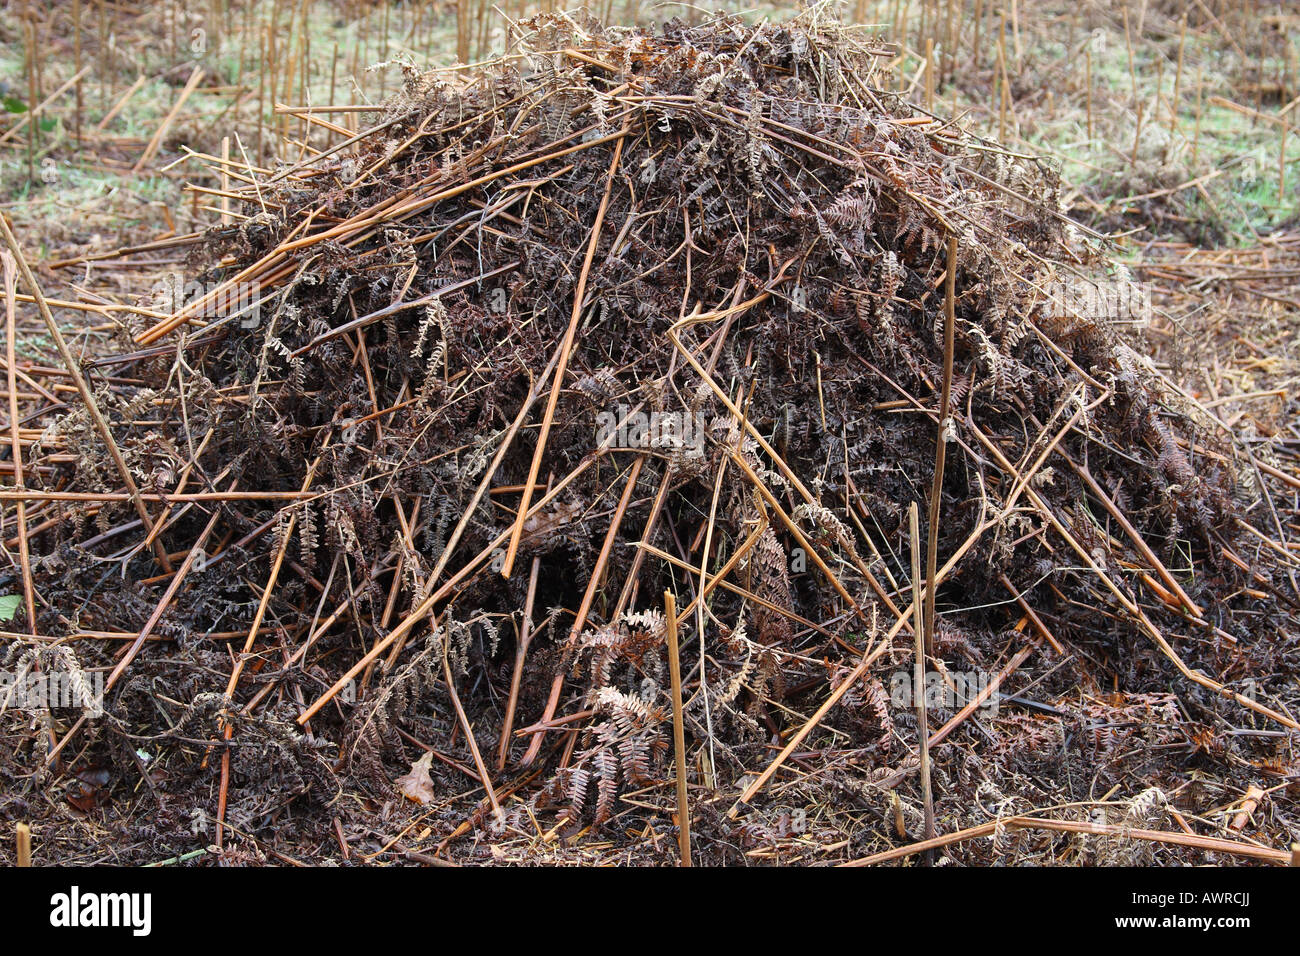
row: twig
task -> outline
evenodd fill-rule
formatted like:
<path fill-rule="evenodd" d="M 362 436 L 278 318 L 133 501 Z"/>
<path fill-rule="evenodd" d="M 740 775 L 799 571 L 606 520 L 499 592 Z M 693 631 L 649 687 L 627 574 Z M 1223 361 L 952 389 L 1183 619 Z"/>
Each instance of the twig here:
<path fill-rule="evenodd" d="M 31 832 L 30 825 L 24 822 L 16 823 L 16 842 L 17 866 L 21 868 L 31 868 Z"/>
<path fill-rule="evenodd" d="M 924 626 L 922 606 L 931 601 L 935 588 L 927 587 L 924 597 L 922 591 L 920 557 L 920 541 L 917 504 L 914 500 L 909 507 L 909 523 L 911 547 L 914 624 L 914 664 L 913 691 L 917 720 L 917 730 L 924 816 L 924 839 L 931 840 L 935 835 L 934 811 L 928 736 L 928 711 L 926 697 L 926 638 L 931 636 Z"/>
<path fill-rule="evenodd" d="M 303 725 L 340 692 L 373 660 L 396 642 L 403 639 L 420 621 L 424 619 L 437 603 L 447 597 L 463 582 L 491 558 L 493 554 L 508 538 L 510 530 L 502 532 L 460 570 L 409 612 L 405 618 L 387 635 L 379 641 L 323 694 L 300 714 L 296 721 L 299 725 Z M 580 464 L 542 499 L 533 505 L 529 515 L 535 514 L 548 504 L 597 459 L 590 457 Z"/>
<path fill-rule="evenodd" d="M 667 639 L 672 700 L 674 755 L 679 832 L 680 866 L 692 867 L 690 831 L 690 815 L 687 788 L 684 731 L 676 607 L 675 598 L 671 591 L 665 590 L 664 595 Z"/>
<path fill-rule="evenodd" d="M 942 504 L 942 491 L 948 433 L 952 426 L 949 408 L 953 375 L 955 308 L 955 277 L 957 262 L 958 237 L 954 235 L 948 238 L 944 312 L 944 345 L 942 383 L 939 408 L 937 412 L 939 420 L 932 488 L 929 506 L 926 566 L 926 581 L 933 581 L 936 573 L 938 542 L 938 527 Z M 923 619 L 925 655 L 934 656 L 934 646 L 936 588 L 929 585 L 926 590 Z"/>
<path fill-rule="evenodd" d="M 6 142 L 9 138 L 43 113 L 48 106 L 76 84 L 91 70 L 92 66 L 86 66 L 63 84 L 53 93 L 32 109 L 20 120 L 2 134 L 0 134 L 0 144 Z"/>
<path fill-rule="evenodd" d="M 486 793 L 494 814 L 499 822 L 504 822 L 504 813 L 498 801 L 488 769 L 484 763 L 470 723 L 456 691 L 454 678 L 447 653 L 446 642 L 443 641 L 443 668 L 449 695 Z"/>
<path fill-rule="evenodd" d="M 39 286 L 4 216 L 0 213 L 0 230 L 19 267 L 24 280 L 36 301 L 40 314 L 69 374 L 113 460 L 117 470 L 141 520 L 147 527 L 153 523 L 129 469 L 97 404 L 54 318 Z M 161 568 L 170 573 L 173 569 L 162 542 L 157 539 L 152 546 Z"/>
<path fill-rule="evenodd" d="M 1149 841 L 1285 864 L 1291 863 L 1292 852 L 1216 838 L 1175 832 L 1138 829 L 1115 825 L 1044 819 L 1027 816 L 1015 816 L 1002 819 L 848 862 L 841 865 L 851 867 L 868 866 L 899 859 L 942 847 L 991 835 L 1002 829 L 1036 829 L 1097 835 Z"/>
<path fill-rule="evenodd" d="M 645 460 L 645 455 L 639 455 L 633 462 L 624 490 L 611 521 L 568 636 L 566 646 L 571 649 L 577 642 L 584 627 L 616 538 L 642 466 Z M 554 716 L 562 690 L 564 675 L 563 669 L 559 669 L 552 681 L 552 685 L 542 718 L 543 722 L 551 720 Z M 533 739 L 521 762 L 521 766 L 528 766 L 536 759 L 543 739 L 539 736 Z"/>
<path fill-rule="evenodd" d="M 173 106 L 156 131 L 138 160 L 132 169 L 132 173 L 139 173 L 145 165 L 155 154 L 160 146 L 163 139 L 185 102 L 194 91 L 204 74 L 202 66 L 196 66 Z"/>
<path fill-rule="evenodd" d="M 568 363 L 585 303 L 585 291 L 600 235 L 629 128 L 625 123 L 622 134 L 617 138 L 601 202 L 598 208 L 583 264 L 574 293 L 569 325 L 556 353 L 559 357 L 546 409 L 543 416 L 517 517 L 510 536 L 501 575 L 510 578 L 533 488 L 537 479 Z"/>
<path fill-rule="evenodd" d="M 509 751 L 510 737 L 513 727 L 525 660 L 533 635 L 532 616 L 540 566 L 540 556 L 534 556 L 532 561 L 527 592 L 523 610 L 515 662 L 499 742 L 496 768 L 499 773 L 504 770 Z"/>
<path fill-rule="evenodd" d="M 16 283 L 16 264 L 11 254 L 7 251 L 0 253 L 0 267 L 3 271 L 3 282 L 6 299 L 6 364 L 8 375 L 8 411 L 11 436 L 11 451 L 15 485 L 20 492 L 25 489 L 18 403 L 16 357 L 16 305 L 14 298 Z M 36 635 L 35 588 L 31 570 L 26 512 L 26 501 L 19 499 L 16 504 L 16 515 L 20 564 L 23 583 L 24 603 L 29 631 Z"/>

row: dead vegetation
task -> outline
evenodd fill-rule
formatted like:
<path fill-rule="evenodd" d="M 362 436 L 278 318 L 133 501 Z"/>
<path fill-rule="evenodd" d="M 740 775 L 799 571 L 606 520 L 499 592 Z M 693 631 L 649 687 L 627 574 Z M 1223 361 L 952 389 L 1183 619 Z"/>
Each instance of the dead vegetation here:
<path fill-rule="evenodd" d="M 105 675 L 105 717 L 5 715 L 4 806 L 68 863 L 87 857 L 58 830 L 69 805 L 106 833 L 123 863 L 212 854 L 228 863 L 312 859 L 518 862 L 677 861 L 668 627 L 679 632 L 690 829 L 696 863 L 888 861 L 940 845 L 947 862 L 1132 863 L 1290 859 L 1297 655 L 1294 512 L 1289 464 L 1243 443 L 1143 351 L 1141 293 L 1064 214 L 1052 170 L 912 108 L 878 82 L 891 51 L 814 13 L 757 29 L 725 16 L 644 33 L 550 15 L 519 24 L 520 51 L 473 72 L 416 73 L 365 133 L 292 165 L 228 164 L 231 224 L 148 248 L 187 251 L 200 285 L 126 315 L 116 349 L 88 363 L 86 395 L 56 395 L 35 378 L 9 390 L 27 409 L 9 444 L 16 486 L 3 530 L 26 601 L 8 634 L 7 667 Z M 931 676 L 998 675 L 965 704 L 926 707 L 928 760 L 921 761 L 915 710 L 899 703 L 897 674 L 911 674 L 917 629 Z M 1269 796 L 1248 838 L 1235 823 L 1239 797 L 1258 783 Z M 924 790 L 933 790 L 934 841 L 926 837 Z M 910 503 L 923 506 L 920 534 L 907 530 Z M 935 497 L 936 446 L 946 453 Z"/>

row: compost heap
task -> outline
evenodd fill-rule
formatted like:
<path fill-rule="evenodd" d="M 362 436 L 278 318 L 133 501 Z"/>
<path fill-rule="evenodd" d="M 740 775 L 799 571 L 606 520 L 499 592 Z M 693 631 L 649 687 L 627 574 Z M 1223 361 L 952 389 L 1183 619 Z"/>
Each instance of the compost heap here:
<path fill-rule="evenodd" d="M 727 16 L 647 34 L 546 17 L 521 24 L 520 52 L 476 71 L 410 75 L 368 131 L 300 164 L 249 173 L 239 224 L 211 230 L 191 255 L 204 289 L 163 322 L 140 321 L 89 373 L 128 464 L 149 500 L 174 571 L 162 571 L 125 496 L 48 505 L 31 543 L 41 601 L 36 633 L 77 640 L 10 645 L 9 666 L 117 669 L 101 719 L 58 710 L 9 728 L 17 754 L 4 768 L 12 813 L 58 820 L 69 780 L 126 860 L 156 859 L 219 843 L 231 860 L 411 851 L 463 859 L 676 859 L 672 732 L 664 591 L 675 594 L 696 862 L 746 862 L 782 846 L 788 860 L 841 861 L 921 838 L 916 716 L 898 678 L 913 671 L 910 503 L 919 504 L 922 564 L 939 434 L 948 246 L 955 239 L 953 370 L 936 556 L 941 574 L 930 670 L 942 676 L 1006 673 L 1006 684 L 971 713 L 942 695 L 928 703 L 939 832 L 1122 790 L 1118 806 L 1064 817 L 1168 829 L 1164 806 L 1215 807 L 1250 781 L 1281 774 L 1295 700 L 1294 586 L 1239 515 L 1271 534 L 1264 487 L 1221 430 L 1134 351 L 1136 328 L 1053 290 L 1125 285 L 1061 213 L 1052 171 L 926 116 L 876 85 L 883 49 L 872 38 L 808 16 L 755 29 Z M 945 851 L 956 861 L 1205 859 L 1194 850 L 1011 830 Z M 118 493 L 124 487 L 86 412 L 71 410 L 34 447 L 32 485 Z M 1188 769 L 1236 784 L 1186 786 Z"/>

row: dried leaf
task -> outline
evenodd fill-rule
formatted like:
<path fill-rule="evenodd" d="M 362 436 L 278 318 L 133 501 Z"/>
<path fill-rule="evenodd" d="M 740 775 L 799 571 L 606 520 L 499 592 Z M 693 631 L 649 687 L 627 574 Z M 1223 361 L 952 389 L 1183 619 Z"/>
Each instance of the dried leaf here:
<path fill-rule="evenodd" d="M 395 784 L 405 797 L 421 805 L 426 805 L 434 800 L 434 788 L 430 773 L 432 753 L 426 752 L 412 764 L 410 772 L 396 779 Z"/>

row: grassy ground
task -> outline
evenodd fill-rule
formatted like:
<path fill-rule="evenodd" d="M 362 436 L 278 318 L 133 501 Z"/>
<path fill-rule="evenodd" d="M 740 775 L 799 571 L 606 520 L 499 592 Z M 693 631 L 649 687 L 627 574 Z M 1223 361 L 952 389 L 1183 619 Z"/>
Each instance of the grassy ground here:
<path fill-rule="evenodd" d="M 1300 146 L 1296 107 L 1296 14 L 1274 12 L 1276 4 L 1250 3 L 1208 22 L 1193 4 L 1108 2 L 1009 4 L 967 2 L 949 29 L 944 3 L 880 1 L 843 5 L 843 13 L 877 30 L 899 51 L 893 71 L 895 86 L 917 101 L 1056 164 L 1066 185 L 1067 206 L 1083 220 L 1141 237 L 1184 238 L 1205 244 L 1244 243 L 1296 217 L 1300 183 Z M 35 137 L 20 129 L 0 147 L 0 196 L 9 215 L 31 223 L 30 237 L 45 246 L 105 241 L 105 232 L 139 230 L 153 223 L 186 231 L 210 220 L 185 208 L 184 182 L 212 183 L 208 170 L 192 161 L 170 166 L 182 146 L 216 155 L 225 137 L 260 161 L 272 161 L 276 132 L 307 133 L 305 121 L 273 114 L 274 104 L 374 104 L 401 84 L 401 63 L 423 68 L 456 61 L 458 12 L 438 5 L 264 2 L 166 5 L 132 16 L 117 14 L 103 28 L 89 3 L 81 17 L 82 51 L 77 59 L 70 3 L 36 14 L 30 30 L 24 23 L 24 5 L 13 2 L 0 32 L 0 77 L 10 127 L 76 75 L 79 61 L 87 75 L 44 108 Z M 475 59 L 505 48 L 505 21 L 473 8 L 465 49 Z M 168 126 L 156 156 L 137 171 L 135 163 L 171 112 L 195 67 L 204 70 L 202 79 Z M 628 3 L 609 8 L 611 19 L 662 19 L 683 7 Z M 778 18 L 790 10 L 779 4 L 750 8 L 748 16 Z M 330 122 L 355 129 L 366 113 L 331 114 Z M 34 35 L 39 51 L 34 97 L 28 45 Z M 306 138 L 315 149 L 336 136 L 317 127 Z"/>

